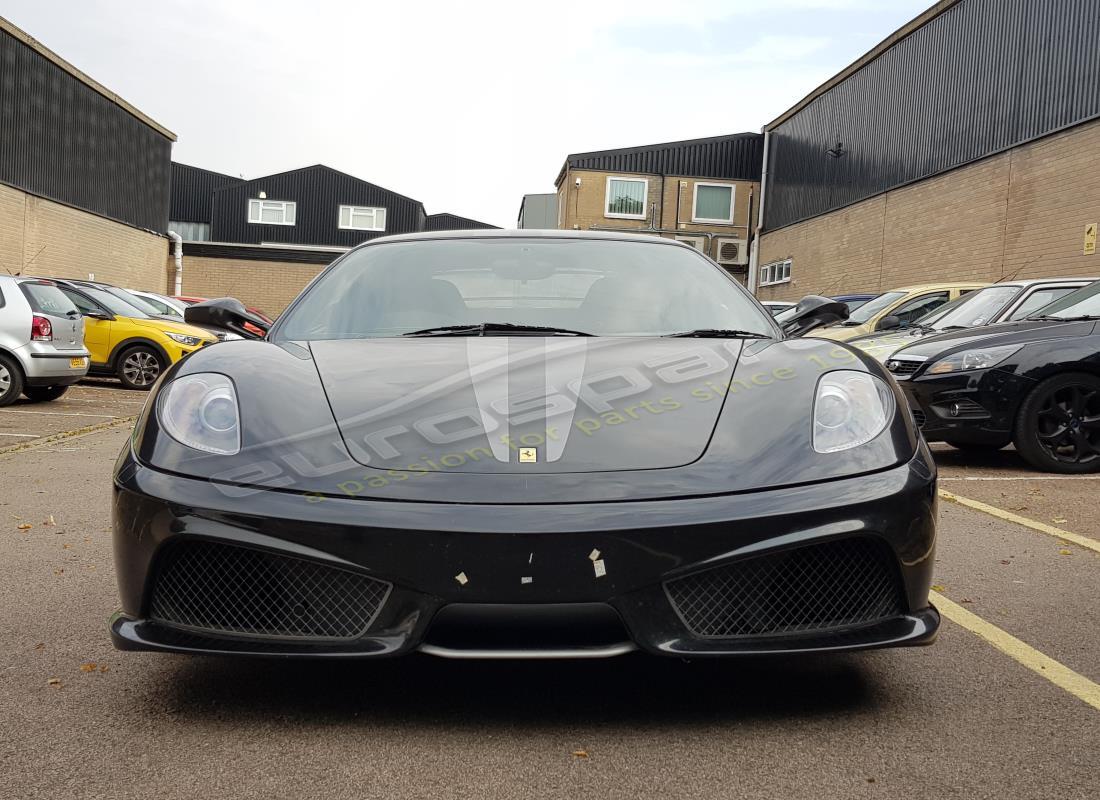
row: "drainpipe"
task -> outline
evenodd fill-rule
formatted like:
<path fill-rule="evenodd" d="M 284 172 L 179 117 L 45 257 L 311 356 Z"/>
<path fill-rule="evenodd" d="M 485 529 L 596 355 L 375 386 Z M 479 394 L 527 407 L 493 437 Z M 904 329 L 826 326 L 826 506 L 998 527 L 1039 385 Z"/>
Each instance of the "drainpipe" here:
<path fill-rule="evenodd" d="M 174 294 L 178 296 L 183 294 L 182 282 L 183 274 L 182 245 L 183 239 L 178 233 L 171 231 L 167 232 L 168 237 L 173 243 L 173 252 L 175 264 L 174 285 Z"/>
<path fill-rule="evenodd" d="M 764 209 L 769 167 L 769 147 L 770 133 L 766 128 L 764 131 L 762 167 L 760 184 L 759 209 L 759 215 L 757 225 L 757 233 L 764 228 Z M 748 289 L 755 297 L 757 292 L 759 236 L 754 236 L 750 248 L 750 259 L 748 275 Z"/>

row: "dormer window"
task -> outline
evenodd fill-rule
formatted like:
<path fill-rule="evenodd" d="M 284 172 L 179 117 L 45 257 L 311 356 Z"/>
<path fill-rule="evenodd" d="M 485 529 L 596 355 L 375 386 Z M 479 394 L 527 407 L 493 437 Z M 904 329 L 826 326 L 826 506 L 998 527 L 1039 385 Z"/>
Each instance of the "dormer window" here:
<path fill-rule="evenodd" d="M 343 205 L 339 206 L 338 227 L 341 229 L 367 231 L 384 231 L 386 223 L 386 208 L 380 208 Z"/>
<path fill-rule="evenodd" d="M 250 199 L 248 209 L 248 222 L 255 224 L 266 224 L 294 226 L 296 218 L 296 203 L 292 201 L 282 201 Z"/>

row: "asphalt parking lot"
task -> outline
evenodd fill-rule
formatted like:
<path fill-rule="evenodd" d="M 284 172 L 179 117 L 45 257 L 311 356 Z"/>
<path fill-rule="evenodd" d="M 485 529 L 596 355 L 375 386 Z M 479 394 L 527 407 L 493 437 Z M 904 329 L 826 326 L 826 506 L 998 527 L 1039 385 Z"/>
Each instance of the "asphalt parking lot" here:
<path fill-rule="evenodd" d="M 109 470 L 145 397 L 108 382 L 86 382 L 53 404 L 21 404 L 0 410 L 0 616 L 0 783 L 4 797 L 518 797 L 1093 798 L 1100 795 L 1100 506 L 1100 477 L 1069 478 L 1031 473 L 1011 450 L 979 457 L 936 446 L 943 489 L 953 498 L 942 503 L 935 601 L 946 617 L 939 640 L 932 647 L 827 657 L 689 663 L 634 656 L 598 662 L 454 662 L 422 657 L 390 662 L 327 664 L 228 661 L 116 652 L 107 639 L 106 618 L 117 603 L 110 549 Z"/>

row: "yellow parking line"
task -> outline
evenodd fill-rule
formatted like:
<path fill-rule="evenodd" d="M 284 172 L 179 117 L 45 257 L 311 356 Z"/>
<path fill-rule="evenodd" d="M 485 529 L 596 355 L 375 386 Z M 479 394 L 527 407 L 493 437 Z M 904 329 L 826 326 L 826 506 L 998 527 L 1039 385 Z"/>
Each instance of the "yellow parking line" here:
<path fill-rule="evenodd" d="M 1014 523 L 1100 553 L 1100 542 L 1085 536 L 1077 534 L 1034 520 L 1013 513 L 979 501 L 957 495 L 942 489 L 939 492 L 940 497 L 947 501 L 968 507 Z"/>
<path fill-rule="evenodd" d="M 1094 708 L 1100 711 L 1100 685 L 1072 670 L 950 600 L 937 592 L 932 598 L 937 609 L 945 617 L 983 639 L 1018 662 Z"/>

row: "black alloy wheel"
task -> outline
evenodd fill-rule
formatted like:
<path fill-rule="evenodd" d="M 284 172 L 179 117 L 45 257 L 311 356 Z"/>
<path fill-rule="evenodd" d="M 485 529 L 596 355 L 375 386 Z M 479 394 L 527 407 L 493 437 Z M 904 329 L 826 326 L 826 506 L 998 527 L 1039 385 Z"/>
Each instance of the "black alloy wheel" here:
<path fill-rule="evenodd" d="M 1049 378 L 1034 389 L 1021 406 L 1014 437 L 1017 449 L 1028 462 L 1042 470 L 1061 473 L 1082 473 L 1100 471 L 1100 377 L 1084 373 L 1069 373 Z"/>

